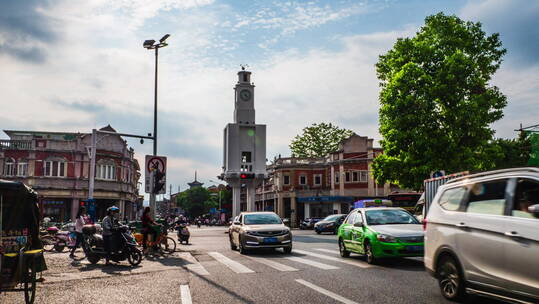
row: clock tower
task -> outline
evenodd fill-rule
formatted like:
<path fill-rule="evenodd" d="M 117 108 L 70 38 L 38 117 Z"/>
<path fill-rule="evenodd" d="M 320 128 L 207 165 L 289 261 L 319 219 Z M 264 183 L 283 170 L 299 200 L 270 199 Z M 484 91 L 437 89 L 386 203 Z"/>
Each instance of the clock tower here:
<path fill-rule="evenodd" d="M 243 70 L 245 69 L 242 66 L 242 70 L 238 72 L 238 81 L 234 88 L 235 92 L 235 100 L 234 119 L 234 123 L 243 124 L 248 124 L 255 125 L 254 93 L 254 85 L 250 81 L 251 76 L 251 72 Z"/>
<path fill-rule="evenodd" d="M 251 81 L 251 72 L 246 70 L 242 65 L 242 70 L 237 73 L 238 77 L 238 81 L 234 88 L 234 122 L 227 124 L 224 129 L 223 152 L 223 172 L 220 177 L 228 183 L 233 189 L 233 206 L 232 215 L 236 216 L 242 211 L 255 211 L 255 188 L 266 176 L 266 126 L 255 123 L 254 94 L 254 85 Z M 242 188 L 246 191 L 246 201 L 245 208 L 242 208 L 241 199 Z"/>

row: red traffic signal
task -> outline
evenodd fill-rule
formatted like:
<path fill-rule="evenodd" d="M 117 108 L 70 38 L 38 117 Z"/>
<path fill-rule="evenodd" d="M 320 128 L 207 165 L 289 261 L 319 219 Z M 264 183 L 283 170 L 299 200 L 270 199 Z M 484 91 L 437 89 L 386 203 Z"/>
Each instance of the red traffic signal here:
<path fill-rule="evenodd" d="M 240 179 L 254 179 L 255 175 L 252 173 L 241 173 L 240 175 Z"/>

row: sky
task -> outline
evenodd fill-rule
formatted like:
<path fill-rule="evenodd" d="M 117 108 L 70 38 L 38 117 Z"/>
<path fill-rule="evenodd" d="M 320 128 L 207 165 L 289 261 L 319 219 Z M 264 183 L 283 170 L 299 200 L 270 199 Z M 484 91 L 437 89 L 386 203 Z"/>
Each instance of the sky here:
<path fill-rule="evenodd" d="M 198 179 L 207 186 L 213 184 L 222 167 L 222 135 L 224 126 L 233 120 L 234 88 L 240 64 L 248 64 L 255 84 L 256 122 L 267 125 L 267 158 L 290 155 L 289 142 L 306 126 L 320 122 L 330 122 L 376 140 L 381 140 L 378 130 L 379 88 L 374 66 L 379 56 L 390 49 L 398 37 L 412 37 L 423 24 L 426 16 L 440 12 L 457 15 L 465 20 L 481 22 L 487 34 L 498 33 L 508 53 L 492 81 L 509 98 L 504 118 L 493 124 L 497 137 L 514 138 L 518 127 L 539 124 L 539 1 L 517 0 L 379 0 L 248 1 L 202 0 L 0 0 L 0 125 L 1 129 L 48 131 L 86 132 L 111 124 L 118 132 L 144 135 L 153 132 L 154 53 L 143 48 L 141 43 L 147 39 L 157 40 L 165 34 L 170 34 L 169 45 L 159 51 L 159 87 L 158 154 L 168 156 L 167 180 L 175 192 L 194 179 L 194 171 L 198 170 Z M 138 140 L 128 139 L 140 163 L 152 150 L 151 140 L 141 145 Z"/>

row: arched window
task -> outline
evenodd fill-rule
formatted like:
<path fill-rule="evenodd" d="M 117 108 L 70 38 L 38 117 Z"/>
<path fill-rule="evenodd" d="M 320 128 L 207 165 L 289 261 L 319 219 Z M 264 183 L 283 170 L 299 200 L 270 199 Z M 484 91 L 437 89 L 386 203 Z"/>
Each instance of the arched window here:
<path fill-rule="evenodd" d="M 108 180 L 116 180 L 116 168 L 115 164 L 113 160 L 100 160 L 97 165 L 96 168 L 96 177 L 97 179 Z"/>
<path fill-rule="evenodd" d="M 59 158 L 48 158 L 48 159 L 44 161 L 44 176 L 55 177 L 64 177 L 66 176 L 67 168 L 67 163 L 65 159 Z"/>
<path fill-rule="evenodd" d="M 23 159 L 20 159 L 17 164 L 17 176 L 24 177 L 28 175 L 28 164 L 27 160 Z"/>
<path fill-rule="evenodd" d="M 14 159 L 10 158 L 7 158 L 5 162 L 4 173 L 5 176 L 14 176 L 15 174 L 15 163 Z"/>

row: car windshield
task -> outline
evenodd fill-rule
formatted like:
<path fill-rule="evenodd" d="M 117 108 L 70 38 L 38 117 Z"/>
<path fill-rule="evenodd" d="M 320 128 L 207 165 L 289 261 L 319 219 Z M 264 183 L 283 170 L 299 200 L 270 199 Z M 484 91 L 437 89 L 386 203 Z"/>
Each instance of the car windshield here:
<path fill-rule="evenodd" d="M 400 224 L 419 224 L 417 219 L 404 210 L 389 209 L 387 210 L 376 210 L 366 211 L 366 219 L 368 225 L 377 225 Z"/>
<path fill-rule="evenodd" d="M 245 215 L 244 216 L 244 222 L 246 225 L 259 224 L 281 224 L 282 222 L 278 215 L 272 214 L 247 214 Z"/>
<path fill-rule="evenodd" d="M 330 215 L 323 219 L 325 221 L 334 221 L 341 217 L 341 215 Z"/>

